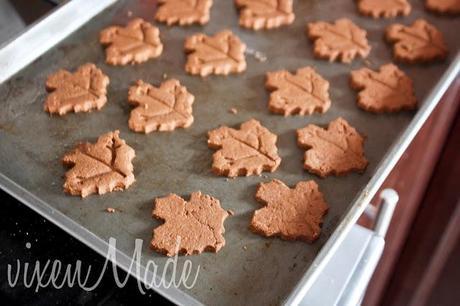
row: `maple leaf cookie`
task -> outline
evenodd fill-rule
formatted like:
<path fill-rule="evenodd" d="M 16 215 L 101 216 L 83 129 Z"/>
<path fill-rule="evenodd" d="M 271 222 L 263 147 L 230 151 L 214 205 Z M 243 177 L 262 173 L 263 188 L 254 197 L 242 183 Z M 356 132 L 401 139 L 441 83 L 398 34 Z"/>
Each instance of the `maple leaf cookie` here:
<path fill-rule="evenodd" d="M 200 75 L 203 77 L 211 74 L 220 75 L 226 75 L 232 73 L 240 73 L 246 70 L 246 62 L 244 53 L 246 49 L 246 45 L 234 34 L 227 29 L 212 36 L 208 36 L 204 34 L 196 34 L 186 39 L 185 44 L 185 50 L 188 55 L 185 70 L 189 73 L 195 75 Z"/>
<path fill-rule="evenodd" d="M 173 256 L 179 254 L 189 255 L 202 253 L 204 251 L 218 252 L 225 244 L 225 240 L 223 236 L 224 230 L 224 221 L 229 216 L 228 212 L 221 208 L 220 201 L 214 197 L 197 192 L 193 192 L 189 201 L 187 201 L 175 194 L 171 194 L 165 197 L 155 199 L 154 210 L 153 208 L 152 216 L 165 222 L 163 224 L 154 229 L 151 243 L 151 247 L 158 252 L 169 256 Z"/>
<path fill-rule="evenodd" d="M 460 14 L 460 0 L 426 0 L 426 8 L 431 11 L 442 14 Z"/>
<path fill-rule="evenodd" d="M 277 169 L 282 159 L 278 155 L 276 144 L 277 136 L 261 125 L 259 121 L 252 119 L 241 125 L 239 130 L 223 126 L 208 133 L 208 147 L 218 150 L 213 156 L 213 162 L 212 169 L 215 174 L 231 177 L 240 176 L 259 175 L 263 171 L 268 171 L 272 172 Z"/>
<path fill-rule="evenodd" d="M 84 197 L 94 193 L 103 194 L 105 193 L 128 188 L 135 180 L 133 170 L 132 160 L 135 156 L 135 152 L 124 140 L 119 137 L 119 131 L 117 130 L 100 136 L 95 144 L 85 143 L 78 145 L 73 151 L 66 154 L 63 158 L 63 164 L 71 168 L 65 175 L 64 191 L 73 195 L 80 195 Z"/>
<path fill-rule="evenodd" d="M 156 58 L 162 54 L 163 46 L 160 40 L 158 28 L 140 18 L 136 18 L 128 23 L 126 27 L 116 26 L 109 27 L 103 30 L 100 35 L 100 43 L 106 47 L 106 63 L 113 65 L 119 65 L 136 64 L 144 62 L 152 58 Z"/>
<path fill-rule="evenodd" d="M 250 228 L 252 231 L 266 237 L 278 236 L 286 240 L 300 240 L 308 242 L 312 242 L 319 237 L 324 217 L 328 210 L 328 206 L 316 182 L 312 180 L 308 181 L 303 181 L 296 184 L 295 188 L 290 188 L 280 181 L 275 179 L 267 183 L 263 183 L 259 184 L 256 194 L 256 200 L 262 203 L 264 207 L 255 211 L 251 221 Z"/>
<path fill-rule="evenodd" d="M 304 168 L 310 172 L 322 177 L 334 174 L 337 175 L 342 175 L 352 171 L 363 172 L 367 166 L 368 162 L 364 155 L 364 138 L 351 126 L 343 118 L 339 118 L 329 123 L 327 130 L 312 124 L 308 125 L 304 128 L 297 130 L 297 140 L 298 144 L 301 148 L 306 149 L 304 161 Z"/>
<path fill-rule="evenodd" d="M 134 86 L 130 87 L 128 97 L 129 103 L 137 107 L 131 111 L 129 122 L 129 126 L 133 131 L 140 132 L 149 133 L 153 131 L 171 131 L 179 127 L 186 128 L 193 124 L 192 105 L 195 97 L 189 93 L 185 87 L 181 85 L 179 81 L 174 79 L 170 79 L 162 83 L 159 88 L 139 80 Z"/>
<path fill-rule="evenodd" d="M 331 104 L 328 91 L 330 83 L 323 78 L 310 67 L 305 67 L 297 70 L 294 75 L 285 70 L 267 73 L 266 88 L 272 91 L 269 102 L 269 110 L 272 112 L 282 114 L 286 116 L 296 114 L 305 115 L 309 115 L 315 112 L 322 113 L 326 112 L 329 108 Z"/>
<path fill-rule="evenodd" d="M 358 6 L 359 12 L 363 15 L 370 16 L 374 18 L 384 17 L 386 18 L 395 17 L 400 15 L 405 16 L 409 15 L 411 11 L 411 6 L 408 0 L 358 0 Z"/>
<path fill-rule="evenodd" d="M 190 25 L 195 23 L 203 25 L 209 22 L 210 16 L 210 11 L 212 4 L 212 0 L 158 0 L 158 8 L 155 17 L 157 21 L 166 23 L 168 25 L 178 24 L 182 26 L 185 25 Z"/>
<path fill-rule="evenodd" d="M 322 22 L 324 21 L 309 23 L 307 29 L 307 33 L 309 38 L 314 41 L 314 55 L 319 58 L 327 59 L 332 62 L 333 61 L 339 60 L 345 63 L 349 63 L 358 55 L 365 59 L 368 56 L 371 49 L 366 38 L 366 31 L 358 27 L 349 19 L 342 18 L 332 23 Z"/>
<path fill-rule="evenodd" d="M 396 60 L 408 63 L 416 63 L 429 62 L 437 60 L 442 60 L 446 58 L 448 54 L 448 50 L 445 42 L 442 33 L 429 23 L 422 19 L 417 19 L 411 26 L 407 26 L 400 24 L 393 24 L 386 28 L 386 38 L 389 42 L 394 44 L 393 49 L 393 53 Z"/>
<path fill-rule="evenodd" d="M 353 89 L 360 90 L 357 103 L 364 110 L 377 113 L 384 112 L 396 112 L 402 110 L 410 110 L 415 108 L 417 104 L 417 100 L 414 93 L 413 82 L 409 77 L 394 64 L 387 64 L 380 67 L 378 72 L 372 70 L 368 68 L 364 68 L 357 70 L 351 72 L 350 84 Z"/>
<path fill-rule="evenodd" d="M 50 92 L 45 101 L 44 108 L 48 113 L 63 115 L 69 112 L 88 112 L 95 109 L 99 110 L 107 103 L 107 87 L 109 83 L 109 78 L 99 69 L 93 63 L 88 63 L 81 66 L 73 73 L 62 69 L 54 73 L 47 78 L 46 85 L 47 92 Z"/>
<path fill-rule="evenodd" d="M 235 0 L 235 4 L 240 10 L 239 24 L 243 27 L 255 30 L 276 28 L 285 25 L 292 24 L 295 18 L 293 11 L 293 0 Z"/>

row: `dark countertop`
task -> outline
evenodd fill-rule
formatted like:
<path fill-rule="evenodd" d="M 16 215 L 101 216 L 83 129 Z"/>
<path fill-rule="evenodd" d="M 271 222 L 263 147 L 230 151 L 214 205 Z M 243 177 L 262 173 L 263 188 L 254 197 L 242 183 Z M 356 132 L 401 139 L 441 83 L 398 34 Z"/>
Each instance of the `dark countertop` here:
<path fill-rule="evenodd" d="M 16 261 L 20 259 L 22 268 L 25 262 L 29 262 L 32 268 L 37 260 L 43 268 L 47 261 L 61 260 L 63 267 L 71 263 L 73 268 L 77 259 L 82 260 L 82 270 L 84 274 L 89 265 L 94 273 L 90 273 L 90 280 L 96 280 L 104 264 L 105 259 L 74 238 L 21 203 L 4 192 L 0 190 L 0 201 L 3 212 L 0 216 L 0 239 L 1 243 L 0 254 L 0 299 L 3 305 L 54 305 L 83 304 L 112 305 L 129 305 L 134 304 L 139 305 L 150 304 L 171 305 L 168 301 L 152 291 L 142 295 L 137 288 L 137 283 L 132 277 L 124 288 L 118 288 L 114 280 L 111 270 L 107 270 L 99 286 L 93 291 L 88 292 L 76 286 L 70 288 L 65 286 L 60 289 L 56 289 L 51 286 L 41 288 L 35 293 L 35 285 L 31 288 L 26 288 L 23 281 L 24 273 L 20 274 L 18 284 L 14 287 L 10 287 L 7 276 L 8 263 L 12 265 L 12 270 L 16 272 Z M 126 273 L 119 271 L 122 280 Z"/>

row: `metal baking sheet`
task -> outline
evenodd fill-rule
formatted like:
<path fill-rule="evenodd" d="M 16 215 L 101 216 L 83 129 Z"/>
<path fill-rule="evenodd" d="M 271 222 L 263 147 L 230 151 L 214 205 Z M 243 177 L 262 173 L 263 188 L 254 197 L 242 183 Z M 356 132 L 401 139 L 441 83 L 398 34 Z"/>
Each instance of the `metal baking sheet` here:
<path fill-rule="evenodd" d="M 167 258 L 148 249 L 152 229 L 161 223 L 151 218 L 152 199 L 173 192 L 185 196 L 198 189 L 220 199 L 224 208 L 233 210 L 236 214 L 226 220 L 226 246 L 219 252 L 179 258 L 179 269 L 187 258 L 201 267 L 197 283 L 192 289 L 157 288 L 159 292 L 175 302 L 230 305 L 253 304 L 269 305 L 297 301 L 309 285 L 360 213 L 438 101 L 459 68 L 455 56 L 460 45 L 455 29 L 460 28 L 460 19 L 429 14 L 424 11 L 422 1 L 412 1 L 413 11 L 409 17 L 377 20 L 357 15 L 355 1 L 311 0 L 294 1 L 296 19 L 293 25 L 275 30 L 256 32 L 239 28 L 237 12 L 232 1 L 215 0 L 211 12 L 211 21 L 207 26 L 171 27 L 159 25 L 164 46 L 164 53 L 157 59 L 136 66 L 114 67 L 105 64 L 103 50 L 98 41 L 99 31 L 108 25 L 123 24 L 130 19 L 129 12 L 153 22 L 156 1 L 118 1 L 0 86 L 0 182 L 3 188 L 102 254 L 106 251 L 109 238 L 116 237 L 120 266 L 127 269 L 136 238 L 143 239 L 142 264 L 151 259 L 162 269 Z M 417 97 L 421 104 L 418 112 L 376 115 L 362 111 L 355 105 L 356 94 L 348 85 L 349 71 L 364 66 L 364 61 L 356 60 L 350 65 L 313 59 L 312 45 L 305 36 L 306 22 L 321 20 L 331 21 L 341 17 L 348 17 L 367 30 L 372 50 L 368 60 L 371 67 L 375 68 L 392 60 L 390 47 L 383 40 L 383 29 L 393 22 L 409 23 L 422 16 L 443 31 L 451 53 L 446 62 L 427 65 L 399 65 L 414 81 Z M 330 206 L 320 239 L 312 244 L 263 238 L 250 232 L 248 226 L 253 211 L 261 206 L 253 199 L 257 184 L 277 177 L 291 186 L 301 180 L 317 180 Z M 137 151 L 134 164 L 137 181 L 128 190 L 84 199 L 65 195 L 62 189 L 64 169 L 60 162 L 61 157 L 79 141 L 95 141 L 98 135 L 119 128 L 122 137 Z M 279 136 L 278 145 L 282 163 L 276 172 L 257 177 L 227 179 L 213 175 L 210 170 L 212 151 L 206 147 L 206 132 L 223 124 L 235 127 L 253 117 Z M 324 125 L 339 116 L 343 117 L 367 137 L 365 151 L 370 163 L 365 173 L 321 179 L 302 170 L 303 151 L 296 146 L 295 130 L 310 123 Z M 139 79 L 159 85 L 165 76 L 179 79 L 195 96 L 194 111 L 195 121 L 191 128 L 145 135 L 132 132 L 128 129 L 127 122 L 131 107 L 127 104 L 127 92 L 130 85 Z M 331 83 L 332 108 L 324 115 L 284 117 L 271 114 L 267 111 L 268 92 L 264 89 L 265 72 L 280 69 L 294 70 L 307 65 L 312 66 Z M 59 68 L 74 69 L 85 62 L 95 62 L 110 78 L 107 105 L 100 111 L 89 114 L 72 114 L 62 117 L 51 117 L 42 110 L 46 95 L 44 84 L 47 76 Z M 251 55 L 247 56 L 248 70 L 240 75 L 201 78 L 184 73 L 185 56 L 183 50 L 184 38 L 196 32 L 214 33 L 229 27 L 252 49 L 264 53 L 268 60 L 263 63 Z M 123 212 L 108 214 L 103 210 L 112 206 Z M 227 112 L 232 106 L 238 109 L 237 116 Z"/>

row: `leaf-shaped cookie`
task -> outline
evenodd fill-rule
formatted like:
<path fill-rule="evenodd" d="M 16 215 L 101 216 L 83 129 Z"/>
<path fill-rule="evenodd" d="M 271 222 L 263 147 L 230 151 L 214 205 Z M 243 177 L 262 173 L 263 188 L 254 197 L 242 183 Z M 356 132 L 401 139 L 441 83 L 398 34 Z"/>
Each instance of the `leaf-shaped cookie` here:
<path fill-rule="evenodd" d="M 126 27 L 116 26 L 109 27 L 103 30 L 100 35 L 100 43 L 106 47 L 106 63 L 113 65 L 123 65 L 141 63 L 147 61 L 148 59 L 155 58 L 161 55 L 163 48 L 163 46 L 160 40 L 158 28 L 140 18 L 136 18 L 128 23 Z"/>
<path fill-rule="evenodd" d="M 154 229 L 151 243 L 151 247 L 155 250 L 168 256 L 173 256 L 177 254 L 186 254 L 184 255 L 198 254 L 204 251 L 218 252 L 225 244 L 225 240 L 223 236 L 224 230 L 224 222 L 230 213 L 221 208 L 219 200 L 213 197 L 197 192 L 191 194 L 190 201 L 186 201 L 175 194 L 171 194 L 165 197 L 155 199 L 155 205 L 152 216 L 166 222 Z"/>
<path fill-rule="evenodd" d="M 364 139 L 359 133 L 342 118 L 339 118 L 329 123 L 328 129 L 324 129 L 315 125 L 309 124 L 305 128 L 297 130 L 298 145 L 306 150 L 304 162 L 304 168 L 310 172 L 318 175 L 324 177 L 332 174 L 337 175 L 342 175 L 352 171 L 363 172 L 367 166 L 368 162 L 364 155 L 364 148 L 363 150 Z"/>
<path fill-rule="evenodd" d="M 235 0 L 235 4 L 240 10 L 239 24 L 243 27 L 256 30 L 263 29 L 271 29 L 290 24 L 294 21 L 295 17 L 293 10 L 293 0 Z"/>
<path fill-rule="evenodd" d="M 309 38 L 314 41 L 314 55 L 319 58 L 327 59 L 330 61 L 340 60 L 345 63 L 349 63 L 358 55 L 363 58 L 367 57 L 371 49 L 366 38 L 366 31 L 361 29 L 348 19 L 343 18 L 333 22 L 335 23 L 319 22 L 309 23 L 307 29 Z"/>
<path fill-rule="evenodd" d="M 394 64 L 387 64 L 380 67 L 380 71 L 376 72 L 367 68 L 363 68 L 358 70 L 352 71 L 350 80 L 351 85 L 354 89 L 361 90 L 358 96 L 358 105 L 365 110 L 378 113 L 383 112 L 394 112 L 402 110 L 410 110 L 416 107 L 417 101 L 414 93 L 413 82 L 409 77 Z"/>
<path fill-rule="evenodd" d="M 261 202 L 265 207 L 255 211 L 250 224 L 251 230 L 266 237 L 277 236 L 287 240 L 302 240 L 308 242 L 312 242 L 319 237 L 324 217 L 328 210 L 328 206 L 316 182 L 312 180 L 308 181 L 303 181 L 296 184 L 295 188 L 291 189 L 282 182 L 275 179 L 270 182 L 259 184 L 256 194 L 257 201 Z"/>
<path fill-rule="evenodd" d="M 203 34 L 196 34 L 186 39 L 185 44 L 185 50 L 188 55 L 188 57 L 185 69 L 190 74 L 205 76 L 212 74 L 221 75 L 226 75 L 230 73 L 238 73 L 243 72 L 246 68 L 245 52 L 246 46 L 238 37 L 227 29 L 212 36 L 208 36 Z"/>
<path fill-rule="evenodd" d="M 434 26 L 422 19 L 418 19 L 410 26 L 399 24 L 390 25 L 386 30 L 386 38 L 389 42 L 394 43 L 393 52 L 395 58 L 400 61 L 409 63 L 426 62 L 445 59 L 448 53 L 447 47 L 441 32 L 437 30 Z"/>
<path fill-rule="evenodd" d="M 131 111 L 129 122 L 130 129 L 139 132 L 149 133 L 153 131 L 171 131 L 178 127 L 188 128 L 193 122 L 192 109 L 192 105 L 194 101 L 194 96 L 189 93 L 185 87 L 181 85 L 179 81 L 174 79 L 170 79 L 162 83 L 159 88 L 153 86 L 140 80 L 129 89 L 128 102 L 137 107 Z"/>
<path fill-rule="evenodd" d="M 208 23 L 210 16 L 210 9 L 212 5 L 212 0 L 159 0 L 158 3 L 159 6 L 155 16 L 157 21 L 166 23 L 168 25 L 178 24 L 182 26 L 197 23 L 202 25 Z"/>
<path fill-rule="evenodd" d="M 261 125 L 257 120 L 251 119 L 241 125 L 239 130 L 223 126 L 208 133 L 208 147 L 218 150 L 213 156 L 213 164 L 212 169 L 214 173 L 231 177 L 240 176 L 258 175 L 263 171 L 268 171 L 272 172 L 276 170 L 282 159 L 278 156 L 276 144 L 277 136 Z"/>
<path fill-rule="evenodd" d="M 410 14 L 411 10 L 411 6 L 407 0 L 358 0 L 358 8 L 360 13 L 367 16 L 371 16 L 374 18 L 384 17 L 386 18 L 395 17 L 401 15 L 406 16 Z"/>
<path fill-rule="evenodd" d="M 437 13 L 446 14 L 459 14 L 460 12 L 460 0 L 426 0 L 426 6 L 429 10 Z"/>
<path fill-rule="evenodd" d="M 286 116 L 296 114 L 304 115 L 316 112 L 323 113 L 327 111 L 331 104 L 328 91 L 330 83 L 323 78 L 310 67 L 305 67 L 297 70 L 295 76 L 285 70 L 267 73 L 266 88 L 273 91 L 270 96 L 269 105 L 269 110 L 275 113 L 279 113 Z"/>
<path fill-rule="evenodd" d="M 87 143 L 80 144 L 71 152 L 66 154 L 63 158 L 63 164 L 72 168 L 66 172 L 64 188 L 65 192 L 75 195 L 81 195 L 82 198 L 94 193 L 102 194 L 116 190 L 120 190 L 128 188 L 135 180 L 133 170 L 132 160 L 135 156 L 135 151 L 125 143 L 125 141 L 119 138 L 119 131 L 117 130 L 100 136 L 95 144 Z"/>
<path fill-rule="evenodd" d="M 45 111 L 62 115 L 72 111 L 75 112 L 87 112 L 95 109 L 99 110 L 104 106 L 107 101 L 106 92 L 106 88 L 109 83 L 109 78 L 99 69 L 94 64 L 88 63 L 79 67 L 76 72 L 72 74 L 66 70 L 60 70 L 49 76 L 46 82 L 46 88 L 48 92 L 52 92 L 47 96 L 44 106 Z"/>

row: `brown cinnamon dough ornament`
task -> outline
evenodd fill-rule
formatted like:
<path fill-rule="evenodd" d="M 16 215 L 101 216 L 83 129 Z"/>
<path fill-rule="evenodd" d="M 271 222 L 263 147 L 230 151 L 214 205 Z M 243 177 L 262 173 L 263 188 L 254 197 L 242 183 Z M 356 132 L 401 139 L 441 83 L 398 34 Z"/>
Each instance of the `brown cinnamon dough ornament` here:
<path fill-rule="evenodd" d="M 384 112 L 396 112 L 402 110 L 410 110 L 415 108 L 417 104 L 417 100 L 414 93 L 413 82 L 409 77 L 394 64 L 387 64 L 380 67 L 378 72 L 365 68 L 353 71 L 351 73 L 350 83 L 353 89 L 360 90 L 357 103 L 364 110 L 377 113 Z"/>
<path fill-rule="evenodd" d="M 49 76 L 46 82 L 46 90 L 51 93 L 47 97 L 44 106 L 44 110 L 52 114 L 56 114 L 63 115 L 69 112 L 88 112 L 94 109 L 100 110 L 107 102 L 107 87 L 109 83 L 109 78 L 99 69 L 93 63 L 88 63 L 79 67 L 74 74 L 66 70 L 60 70 Z"/>
<path fill-rule="evenodd" d="M 364 139 L 359 133 L 342 118 L 339 118 L 329 123 L 328 129 L 324 129 L 315 125 L 309 124 L 304 128 L 297 130 L 298 145 L 302 148 L 307 150 L 305 154 L 304 164 L 304 168 L 313 173 L 323 177 L 330 175 L 342 175 L 354 171 L 363 172 L 367 166 L 368 162 L 364 155 L 364 148 L 363 150 Z"/>
<path fill-rule="evenodd" d="M 225 244 L 225 240 L 223 236 L 224 230 L 224 221 L 228 217 L 229 213 L 222 208 L 218 199 L 198 192 L 191 193 L 190 201 L 186 201 L 175 194 L 171 194 L 165 197 L 155 199 L 155 206 L 152 215 L 156 218 L 166 222 L 154 229 L 151 243 L 151 247 L 158 252 L 170 256 L 181 254 L 189 255 L 202 253 L 203 251 L 218 252 Z"/>
<path fill-rule="evenodd" d="M 363 58 L 367 57 L 371 49 L 366 38 L 366 31 L 358 27 L 349 19 L 342 18 L 333 23 L 321 22 L 308 23 L 307 32 L 309 38 L 314 41 L 314 55 L 319 58 L 327 59 L 332 62 L 333 61 L 339 60 L 345 63 L 349 63 L 358 55 Z"/>
<path fill-rule="evenodd" d="M 178 80 L 171 79 L 164 82 L 158 87 L 153 86 L 140 80 L 133 86 L 129 88 L 128 100 L 130 104 L 137 106 L 131 112 L 129 122 L 129 126 L 133 131 L 147 133 L 154 131 L 171 131 L 179 127 L 187 128 L 193 123 L 192 106 L 195 97 L 187 91 L 186 87 L 182 86 Z"/>
<path fill-rule="evenodd" d="M 411 6 L 407 0 L 358 0 L 358 6 L 359 12 L 363 15 L 370 16 L 374 18 L 384 17 L 387 18 L 395 17 L 400 15 L 405 16 L 409 15 L 411 11 Z"/>
<path fill-rule="evenodd" d="M 426 6 L 428 10 L 438 13 L 443 14 L 460 14 L 460 0 L 426 0 Z"/>
<path fill-rule="evenodd" d="M 322 113 L 326 112 L 329 108 L 331 104 L 328 91 L 330 83 L 323 78 L 310 67 L 305 67 L 297 70 L 295 75 L 285 70 L 267 73 L 266 88 L 272 91 L 269 102 L 269 110 L 272 112 L 282 114 L 286 116 L 296 114 L 305 115 L 309 115 L 315 112 Z"/>
<path fill-rule="evenodd" d="M 255 30 L 277 28 L 284 25 L 292 24 L 295 18 L 293 11 L 293 0 L 235 0 L 235 4 L 240 10 L 239 24 L 243 27 Z"/>
<path fill-rule="evenodd" d="M 188 55 L 188 57 L 185 69 L 188 73 L 195 75 L 200 75 L 203 77 L 211 74 L 222 75 L 227 75 L 231 73 L 238 73 L 243 72 L 246 68 L 246 62 L 244 53 L 246 49 L 246 45 L 235 35 L 230 30 L 225 30 L 212 36 L 208 36 L 204 34 L 196 34 L 186 39 L 185 44 L 185 50 Z"/>
<path fill-rule="evenodd" d="M 166 23 L 168 25 L 178 24 L 182 26 L 185 25 L 190 25 L 195 23 L 203 25 L 209 22 L 210 16 L 210 11 L 212 4 L 212 0 L 158 0 L 158 8 L 155 17 L 157 21 Z"/>
<path fill-rule="evenodd" d="M 212 169 L 215 174 L 231 177 L 240 176 L 259 175 L 263 171 L 268 171 L 272 172 L 277 169 L 282 159 L 278 155 L 276 144 L 277 136 L 261 125 L 259 121 L 252 119 L 241 125 L 239 130 L 223 126 L 208 133 L 208 147 L 219 151 L 214 153 Z"/>
<path fill-rule="evenodd" d="M 117 130 L 100 136 L 95 144 L 85 143 L 78 145 L 73 151 L 66 154 L 63 158 L 63 164 L 71 168 L 67 171 L 65 176 L 64 191 L 73 195 L 80 195 L 84 197 L 94 193 L 103 194 L 109 192 L 126 189 L 135 181 L 133 170 L 132 160 L 135 156 L 135 151 L 122 140 L 119 136 L 119 131 Z"/>
<path fill-rule="evenodd" d="M 106 63 L 113 65 L 119 65 L 136 64 L 144 62 L 152 58 L 155 58 L 161 55 L 163 48 L 159 35 L 160 34 L 158 28 L 140 18 L 136 18 L 128 23 L 126 27 L 116 26 L 109 27 L 103 30 L 100 35 L 100 43 L 106 47 Z"/>
<path fill-rule="evenodd" d="M 447 47 L 441 32 L 432 25 L 422 19 L 417 19 L 411 26 L 407 26 L 400 24 L 393 24 L 386 28 L 386 39 L 390 42 L 394 44 L 393 53 L 396 60 L 408 63 L 416 63 L 429 62 L 437 60 L 442 60 L 446 58 L 448 54 Z"/>
<path fill-rule="evenodd" d="M 287 240 L 300 240 L 308 242 L 312 242 L 319 237 L 324 217 L 328 210 L 328 206 L 316 182 L 312 180 L 308 181 L 303 181 L 296 184 L 295 188 L 291 189 L 282 182 L 275 179 L 270 182 L 259 184 L 256 194 L 257 201 L 261 202 L 265 207 L 255 211 L 249 228 L 256 233 L 266 237 L 277 236 Z"/>

